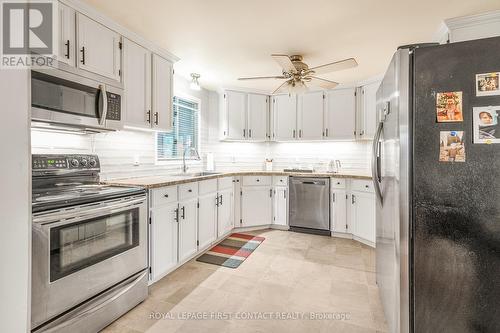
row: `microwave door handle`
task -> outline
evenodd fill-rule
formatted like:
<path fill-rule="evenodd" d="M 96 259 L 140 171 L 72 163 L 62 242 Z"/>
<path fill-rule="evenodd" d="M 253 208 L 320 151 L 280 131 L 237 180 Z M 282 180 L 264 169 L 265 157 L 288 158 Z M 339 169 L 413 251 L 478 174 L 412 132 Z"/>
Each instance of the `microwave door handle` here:
<path fill-rule="evenodd" d="M 100 116 L 99 125 L 104 126 L 105 124 L 107 114 L 108 110 L 108 104 L 107 93 L 106 88 L 104 84 L 100 85 L 99 84 L 100 96 L 99 108 L 100 107 L 102 106 L 102 108 L 99 112 Z"/>

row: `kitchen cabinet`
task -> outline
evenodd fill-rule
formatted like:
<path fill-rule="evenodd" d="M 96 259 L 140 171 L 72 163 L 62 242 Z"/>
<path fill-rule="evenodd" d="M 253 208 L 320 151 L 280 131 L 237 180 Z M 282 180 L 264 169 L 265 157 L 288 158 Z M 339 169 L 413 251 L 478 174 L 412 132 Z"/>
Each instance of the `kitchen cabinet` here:
<path fill-rule="evenodd" d="M 287 209 L 287 187 L 283 186 L 275 186 L 273 190 L 273 217 L 272 224 L 282 226 L 287 226 L 287 216 L 288 218 Z"/>
<path fill-rule="evenodd" d="M 178 242 L 179 254 L 179 262 L 183 262 L 196 253 L 198 248 L 197 244 L 198 218 L 198 197 L 193 197 L 179 202 L 179 238 Z"/>
<path fill-rule="evenodd" d="M 355 88 L 349 88 L 347 89 L 335 89 L 325 92 L 326 99 L 325 112 L 325 126 L 324 131 L 326 140 L 355 140 L 356 122 L 356 95 Z"/>
<path fill-rule="evenodd" d="M 297 113 L 296 111 L 297 99 L 295 95 L 279 95 L 273 96 L 273 103 L 272 107 L 273 119 L 273 140 L 278 141 L 284 141 L 295 140 L 297 137 Z"/>
<path fill-rule="evenodd" d="M 121 36 L 114 31 L 95 21 L 80 13 L 77 13 L 77 24 L 78 62 L 77 64 L 79 68 L 120 82 L 121 66 Z"/>
<path fill-rule="evenodd" d="M 153 129 L 164 131 L 168 131 L 172 129 L 173 121 L 173 112 L 172 108 L 173 98 L 173 64 L 169 61 L 153 53 L 152 62 L 152 107 L 151 120 Z"/>
<path fill-rule="evenodd" d="M 247 136 L 246 127 L 247 93 L 242 92 L 226 90 L 223 96 L 224 100 L 224 104 L 222 117 L 223 121 L 223 135 L 224 139 L 237 140 L 244 140 Z"/>
<path fill-rule="evenodd" d="M 347 218 L 347 193 L 345 189 L 340 189 L 332 188 L 331 197 L 331 225 L 335 233 L 351 233 L 352 231 L 350 230 L 349 221 Z"/>
<path fill-rule="evenodd" d="M 268 123 L 269 109 L 268 105 L 269 100 L 269 96 L 260 94 L 255 94 L 251 93 L 247 95 L 248 101 L 248 107 L 247 112 L 248 116 L 247 127 L 247 139 L 257 141 L 265 141 L 268 137 Z"/>
<path fill-rule="evenodd" d="M 198 225 L 198 240 L 199 242 L 198 247 L 200 250 L 205 248 L 212 244 L 216 240 L 217 236 L 217 192 L 213 192 L 199 196 Z"/>
<path fill-rule="evenodd" d="M 375 245 L 375 239 L 376 209 L 375 207 L 376 203 L 374 194 L 372 193 L 357 191 L 352 191 L 351 196 L 351 216 L 352 232 L 355 237 L 368 242 L 372 245 Z"/>
<path fill-rule="evenodd" d="M 227 234 L 232 230 L 234 226 L 233 219 L 233 191 L 232 187 L 221 190 L 219 190 L 218 194 L 217 209 L 218 232 L 217 234 L 219 238 Z"/>
<path fill-rule="evenodd" d="M 376 95 L 378 88 L 380 85 L 380 81 L 376 81 L 358 88 L 357 118 L 356 123 L 357 128 L 356 133 L 357 139 L 364 140 L 372 140 L 375 133 L 377 124 L 376 105 Z"/>
<path fill-rule="evenodd" d="M 76 11 L 72 8 L 62 3 L 58 3 L 58 23 L 59 31 L 58 49 L 57 60 L 70 66 L 75 67 L 76 65 L 76 59 L 75 55 L 76 45 Z"/>
<path fill-rule="evenodd" d="M 129 126 L 144 128 L 151 128 L 152 124 L 151 103 L 151 59 L 152 55 L 150 51 L 139 45 L 127 39 L 124 39 L 124 70 L 123 77 L 125 93 L 125 123 Z"/>
<path fill-rule="evenodd" d="M 323 123 L 324 111 L 324 99 L 325 97 L 323 91 L 317 91 L 313 92 L 305 93 L 298 96 L 297 119 L 297 139 L 302 140 L 319 140 L 323 139 L 324 129 Z"/>
<path fill-rule="evenodd" d="M 177 202 L 172 202 L 152 209 L 151 214 L 151 268 L 152 279 L 156 281 L 173 269 L 178 263 L 178 224 L 177 220 L 178 204 Z"/>
<path fill-rule="evenodd" d="M 245 227 L 263 225 L 268 225 L 272 223 L 272 186 L 242 186 L 241 205 L 241 212 L 242 226 Z"/>

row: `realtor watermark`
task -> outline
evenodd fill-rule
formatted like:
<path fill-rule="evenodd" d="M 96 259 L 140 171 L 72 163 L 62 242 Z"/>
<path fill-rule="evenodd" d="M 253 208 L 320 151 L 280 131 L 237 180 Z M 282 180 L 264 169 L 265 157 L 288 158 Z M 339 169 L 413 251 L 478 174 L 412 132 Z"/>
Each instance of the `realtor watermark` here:
<path fill-rule="evenodd" d="M 0 14 L 1 20 L 1 34 L 0 53 L 1 57 L 0 66 L 3 69 L 8 68 L 13 69 L 30 68 L 51 67 L 55 64 L 58 47 L 58 30 L 56 26 L 57 16 L 57 1 L 45 0 L 15 1 L 17 0 L 0 0 L 1 8 Z"/>
<path fill-rule="evenodd" d="M 345 321 L 350 320 L 351 314 L 347 312 L 271 312 L 250 312 L 246 311 L 238 312 L 212 312 L 203 311 L 199 312 L 151 312 L 148 319 L 157 320 L 284 320 L 288 321 L 299 320 L 330 320 Z"/>

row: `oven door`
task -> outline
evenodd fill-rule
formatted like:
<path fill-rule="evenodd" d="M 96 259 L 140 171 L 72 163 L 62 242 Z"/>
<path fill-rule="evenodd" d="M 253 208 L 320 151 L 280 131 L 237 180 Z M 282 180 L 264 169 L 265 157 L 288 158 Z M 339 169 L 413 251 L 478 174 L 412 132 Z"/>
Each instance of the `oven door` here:
<path fill-rule="evenodd" d="M 38 213 L 33 216 L 32 275 L 32 329 L 48 320 L 68 310 L 95 295 L 109 288 L 136 273 L 147 268 L 147 207 L 145 194 L 136 196 L 112 200 L 53 211 Z"/>
<path fill-rule="evenodd" d="M 60 70 L 53 69 L 49 71 L 31 71 L 31 119 L 35 122 L 49 123 L 53 125 L 65 125 L 73 127 L 92 129 L 97 131 L 122 129 L 121 100 L 122 90 L 93 80 Z"/>

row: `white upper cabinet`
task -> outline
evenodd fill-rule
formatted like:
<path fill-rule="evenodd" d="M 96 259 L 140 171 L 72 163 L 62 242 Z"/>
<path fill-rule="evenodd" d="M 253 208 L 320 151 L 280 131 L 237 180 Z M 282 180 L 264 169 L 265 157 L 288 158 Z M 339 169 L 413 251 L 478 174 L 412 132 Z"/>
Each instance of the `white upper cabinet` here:
<path fill-rule="evenodd" d="M 280 141 L 295 140 L 297 137 L 297 117 L 296 106 L 297 100 L 295 95 L 287 95 L 277 95 L 272 97 L 273 101 L 272 109 L 273 111 L 273 140 Z"/>
<path fill-rule="evenodd" d="M 356 129 L 357 138 L 363 140 L 372 140 L 374 136 L 376 129 L 376 94 L 378 89 L 380 85 L 380 81 L 377 81 L 363 86 L 358 89 L 359 93 L 357 109 L 357 131 Z"/>
<path fill-rule="evenodd" d="M 317 91 L 313 92 L 307 93 L 298 96 L 298 101 L 297 116 L 298 122 L 297 127 L 298 129 L 297 138 L 301 140 L 321 140 L 323 137 L 323 128 L 324 106 L 324 95 L 323 91 Z"/>
<path fill-rule="evenodd" d="M 121 52 L 120 46 L 121 44 L 121 38 L 119 34 L 97 22 L 80 13 L 77 13 L 78 59 L 77 65 L 81 69 L 110 78 L 120 82 Z"/>
<path fill-rule="evenodd" d="M 152 127 L 157 130 L 167 131 L 172 128 L 172 120 L 173 114 L 172 110 L 173 96 L 173 64 L 169 61 L 153 53 L 152 64 L 152 108 L 151 117 Z"/>
<path fill-rule="evenodd" d="M 57 60 L 73 67 L 77 66 L 76 65 L 76 59 L 75 55 L 76 45 L 76 11 L 72 8 L 65 5 L 59 2 L 58 7 L 58 17 L 59 35 Z"/>
<path fill-rule="evenodd" d="M 330 140 L 354 140 L 355 138 L 356 101 L 355 96 L 355 88 L 350 88 L 348 89 L 336 89 L 326 92 L 325 125 L 325 139 Z"/>
<path fill-rule="evenodd" d="M 125 123 L 130 126 L 148 128 L 152 127 L 151 98 L 151 52 L 128 39 L 124 39 L 124 68 L 123 77 L 125 93 L 125 109 L 126 115 Z"/>
<path fill-rule="evenodd" d="M 247 138 L 246 122 L 247 118 L 247 94 L 243 92 L 233 91 L 228 90 L 223 94 L 224 102 L 223 113 L 222 117 L 224 125 L 224 131 L 223 135 L 225 139 L 236 140 L 242 140 Z"/>
<path fill-rule="evenodd" d="M 269 96 L 260 94 L 255 94 L 251 93 L 247 95 L 248 103 L 248 107 L 247 112 L 248 114 L 247 139 L 257 141 L 265 141 L 268 137 Z"/>

